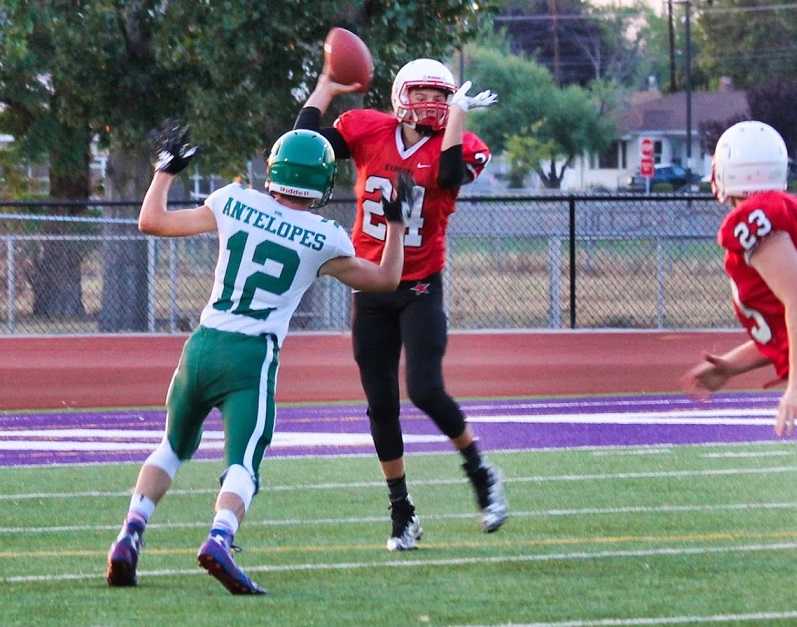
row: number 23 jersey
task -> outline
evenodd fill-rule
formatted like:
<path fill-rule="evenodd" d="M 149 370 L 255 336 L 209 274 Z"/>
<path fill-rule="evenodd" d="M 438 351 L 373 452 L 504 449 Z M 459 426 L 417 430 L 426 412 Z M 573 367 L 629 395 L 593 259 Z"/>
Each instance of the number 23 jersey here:
<path fill-rule="evenodd" d="M 773 233 L 780 231 L 788 233 L 793 242 L 797 242 L 797 198 L 783 192 L 772 191 L 755 194 L 743 201 L 726 216 L 718 232 L 718 242 L 725 250 L 725 270 L 731 281 L 734 308 L 738 318 L 756 344 L 761 353 L 772 361 L 778 376 L 784 379 L 789 374 L 789 348 L 784 306 L 749 261 L 760 242 Z"/>
<path fill-rule="evenodd" d="M 459 188 L 442 188 L 437 184 L 443 132 L 425 137 L 412 146 L 405 148 L 401 135 L 401 125 L 394 115 L 369 109 L 355 109 L 342 114 L 335 122 L 334 126 L 346 141 L 356 168 L 355 190 L 357 205 L 352 237 L 357 256 L 379 263 L 386 238 L 386 225 L 382 208 L 382 191 L 390 194 L 400 171 L 407 171 L 415 181 L 412 211 L 404 239 L 405 257 L 402 280 L 417 280 L 443 270 L 445 260 L 445 235 L 449 217 L 455 211 L 455 203 Z M 490 158 L 490 150 L 478 136 L 466 131 L 463 136 L 463 158 L 472 180 L 478 177 Z"/>

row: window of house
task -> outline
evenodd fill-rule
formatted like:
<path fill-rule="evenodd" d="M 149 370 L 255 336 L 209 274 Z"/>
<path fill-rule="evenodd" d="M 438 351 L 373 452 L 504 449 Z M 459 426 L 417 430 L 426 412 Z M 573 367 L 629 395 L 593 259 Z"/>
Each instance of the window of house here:
<path fill-rule="evenodd" d="M 663 149 L 661 140 L 654 140 L 654 163 L 659 165 L 662 161 L 662 155 Z"/>
<path fill-rule="evenodd" d="M 601 169 L 617 169 L 619 164 L 618 157 L 620 150 L 620 141 L 613 141 L 604 152 L 599 154 L 598 163 L 598 167 Z"/>

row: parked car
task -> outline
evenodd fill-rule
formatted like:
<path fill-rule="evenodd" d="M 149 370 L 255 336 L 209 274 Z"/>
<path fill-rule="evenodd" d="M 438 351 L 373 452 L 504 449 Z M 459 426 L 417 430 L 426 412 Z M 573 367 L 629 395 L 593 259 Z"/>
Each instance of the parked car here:
<path fill-rule="evenodd" d="M 652 191 L 657 184 L 666 183 L 671 185 L 674 191 L 678 191 L 684 188 L 689 184 L 699 185 L 702 176 L 694 173 L 687 174 L 686 169 L 679 165 L 673 164 L 664 165 L 660 164 L 654 167 L 654 176 L 650 178 L 650 188 Z M 638 173 L 630 178 L 628 186 L 630 191 L 644 191 L 646 187 L 645 177 L 643 177 Z"/>

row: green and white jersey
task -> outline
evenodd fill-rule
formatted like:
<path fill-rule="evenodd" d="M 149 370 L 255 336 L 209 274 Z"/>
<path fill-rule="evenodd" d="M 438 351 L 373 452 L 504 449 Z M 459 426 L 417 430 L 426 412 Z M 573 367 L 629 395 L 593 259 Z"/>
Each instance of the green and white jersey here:
<path fill-rule="evenodd" d="M 317 277 L 320 267 L 331 258 L 354 255 L 353 247 L 347 232 L 336 223 L 308 211 L 295 210 L 282 205 L 269 195 L 233 183 L 213 192 L 204 202 L 215 214 L 219 239 L 219 252 L 212 294 L 201 315 L 200 324 L 206 327 L 251 335 L 274 334 L 281 345 L 287 333 L 290 320 L 304 293 Z"/>

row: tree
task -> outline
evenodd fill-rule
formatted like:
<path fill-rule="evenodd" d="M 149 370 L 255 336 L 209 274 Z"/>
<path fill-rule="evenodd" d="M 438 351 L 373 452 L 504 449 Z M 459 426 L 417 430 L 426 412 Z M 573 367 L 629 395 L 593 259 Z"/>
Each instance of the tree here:
<path fill-rule="evenodd" d="M 698 67 L 709 77 L 729 76 L 738 87 L 747 88 L 769 81 L 771 77 L 790 76 L 797 61 L 797 48 L 794 44 L 797 33 L 797 21 L 793 12 L 788 5 L 758 7 L 758 3 L 747 0 L 718 0 L 698 12 L 697 37 L 702 50 L 696 59 Z"/>
<path fill-rule="evenodd" d="M 53 163 L 56 151 L 68 145 L 84 156 L 90 139 L 95 138 L 109 148 L 107 200 L 139 201 L 150 177 L 148 135 L 167 115 L 191 122 L 195 140 L 204 146 L 203 166 L 216 171 L 229 169 L 241 171 L 246 158 L 267 148 L 280 133 L 289 128 L 321 65 L 321 43 L 331 25 L 348 26 L 360 34 L 373 51 L 377 77 L 365 103 L 379 106 L 389 102 L 389 86 L 396 70 L 407 61 L 418 56 L 444 57 L 476 32 L 479 17 L 491 10 L 493 1 L 478 4 L 463 0 L 382 2 L 375 0 L 338 0 L 308 5 L 304 0 L 215 2 L 190 0 L 57 0 L 17 0 L 0 11 L 0 102 L 14 111 L 2 124 L 22 143 L 32 142 L 43 122 L 82 134 L 78 141 L 47 141 L 37 147 Z M 145 329 L 147 305 L 145 277 L 146 250 L 139 241 L 110 241 L 104 248 L 105 270 L 101 330 Z M 71 168 L 64 180 L 78 181 L 87 170 L 75 160 L 59 160 Z M 105 215 L 131 218 L 136 212 L 108 207 Z M 19 93 L 27 100 L 17 103 Z"/>
<path fill-rule="evenodd" d="M 495 50 L 474 47 L 470 51 L 469 76 L 478 88 L 489 87 L 499 94 L 499 106 L 473 116 L 473 126 L 497 154 L 506 150 L 515 184 L 527 171 L 534 170 L 547 188 L 559 188 L 566 170 L 578 154 L 603 150 L 613 138 L 613 128 L 605 84 L 600 84 L 591 92 L 577 85 L 556 88 L 549 71 L 534 62 L 512 54 L 507 55 Z"/>
<path fill-rule="evenodd" d="M 783 136 L 789 154 L 793 157 L 797 157 L 797 106 L 797 80 L 787 78 L 770 80 L 748 90 L 747 95 L 751 118 L 767 123 L 777 130 Z"/>
<path fill-rule="evenodd" d="M 59 22 L 56 18 L 57 10 L 49 3 L 16 2 L 8 5 L 0 13 L 0 102 L 3 106 L 0 116 L 0 131 L 11 133 L 17 138 L 9 156 L 29 162 L 50 160 L 50 193 L 53 198 L 66 200 L 85 199 L 89 194 L 90 136 L 87 119 L 69 108 L 75 100 L 77 84 L 63 81 L 49 70 L 57 54 L 56 38 Z M 33 314 L 49 318 L 84 315 L 80 268 L 83 252 L 63 241 L 32 244 L 30 264 L 26 277 L 33 294 Z M 61 211 L 54 207 L 50 212 L 71 215 L 83 213 L 85 205 L 65 205 Z M 57 233 L 65 230 L 64 225 L 54 224 L 50 231 Z"/>
<path fill-rule="evenodd" d="M 640 82 L 642 69 L 646 66 L 646 55 L 650 52 L 648 42 L 649 22 L 659 19 L 650 7 L 640 0 L 631 5 L 609 4 L 593 5 L 583 0 L 535 0 L 531 1 L 509 0 L 495 19 L 496 28 L 504 30 L 514 52 L 533 59 L 550 70 L 556 84 L 577 84 L 586 85 L 594 80 L 605 79 L 624 84 L 636 84 Z"/>

